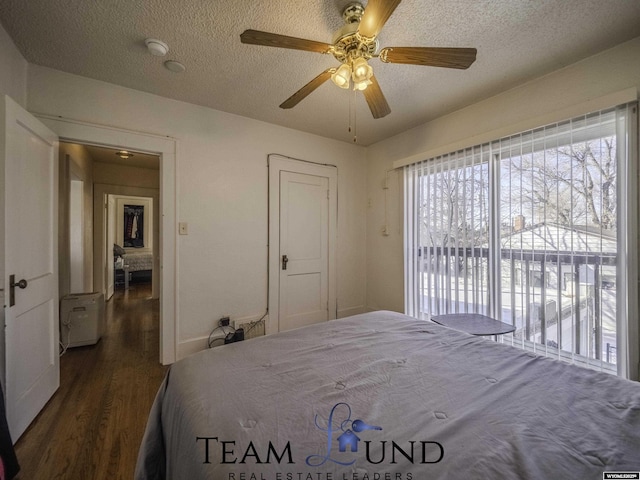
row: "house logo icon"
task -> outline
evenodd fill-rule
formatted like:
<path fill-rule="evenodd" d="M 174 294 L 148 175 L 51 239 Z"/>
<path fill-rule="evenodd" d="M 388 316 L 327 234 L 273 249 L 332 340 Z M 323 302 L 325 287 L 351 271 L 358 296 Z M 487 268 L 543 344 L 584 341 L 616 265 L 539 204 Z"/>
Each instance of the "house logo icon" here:
<path fill-rule="evenodd" d="M 358 443 L 361 439 L 349 429 L 338 437 L 339 451 L 344 453 L 348 447 L 351 452 L 358 452 Z"/>
<path fill-rule="evenodd" d="M 338 451 L 341 453 L 358 453 L 358 444 L 361 440 L 357 434 L 369 430 L 382 430 L 382 427 L 368 424 L 361 419 L 351 420 L 352 413 L 351 408 L 348 404 L 342 402 L 334 405 L 324 426 L 324 422 L 320 422 L 317 413 L 314 422 L 317 428 L 328 433 L 327 434 L 326 454 L 322 455 L 309 455 L 306 459 L 306 464 L 310 466 L 320 466 L 329 461 L 341 465 L 352 465 L 357 460 L 347 461 L 335 459 L 331 457 L 332 448 L 334 444 L 334 434 L 339 434 L 335 440 L 338 444 Z"/>

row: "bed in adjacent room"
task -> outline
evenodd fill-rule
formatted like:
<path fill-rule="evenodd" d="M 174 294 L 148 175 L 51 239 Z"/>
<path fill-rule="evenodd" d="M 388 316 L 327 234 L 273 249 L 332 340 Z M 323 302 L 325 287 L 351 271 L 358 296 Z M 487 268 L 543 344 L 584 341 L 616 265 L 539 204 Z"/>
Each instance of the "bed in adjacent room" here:
<path fill-rule="evenodd" d="M 153 265 L 153 253 L 148 251 L 143 251 L 139 252 L 133 251 L 129 251 L 114 258 L 114 268 L 116 272 L 116 280 L 118 270 L 122 270 L 125 289 L 129 289 L 129 283 L 132 276 L 138 276 L 148 281 L 151 280 Z M 115 283 L 119 283 L 117 279 Z"/>
<path fill-rule="evenodd" d="M 443 479 L 602 479 L 604 471 L 640 472 L 640 384 L 548 359 L 499 343 L 391 312 L 373 312 L 219 347 L 193 355 L 172 365 L 156 397 L 139 454 L 136 479 L 380 480 Z"/>
<path fill-rule="evenodd" d="M 124 269 L 128 269 L 130 272 L 139 271 L 151 271 L 153 268 L 153 254 L 150 252 L 129 252 L 123 255 L 123 263 Z"/>

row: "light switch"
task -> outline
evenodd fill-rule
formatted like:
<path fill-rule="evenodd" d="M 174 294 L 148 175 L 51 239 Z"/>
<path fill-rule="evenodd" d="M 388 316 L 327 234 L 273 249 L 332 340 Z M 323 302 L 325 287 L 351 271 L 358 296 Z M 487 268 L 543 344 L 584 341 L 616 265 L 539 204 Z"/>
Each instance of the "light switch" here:
<path fill-rule="evenodd" d="M 186 222 L 179 222 L 179 234 L 182 235 L 188 235 L 188 223 Z"/>

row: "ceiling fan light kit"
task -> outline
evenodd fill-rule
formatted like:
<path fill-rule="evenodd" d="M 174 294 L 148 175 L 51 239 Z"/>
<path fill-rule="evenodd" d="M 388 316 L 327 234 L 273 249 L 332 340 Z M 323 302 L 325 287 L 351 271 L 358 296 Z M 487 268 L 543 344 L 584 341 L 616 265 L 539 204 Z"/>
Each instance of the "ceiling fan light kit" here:
<path fill-rule="evenodd" d="M 327 69 L 304 86 L 279 106 L 283 108 L 292 108 L 330 78 L 340 88 L 349 89 L 353 81 L 353 90 L 362 92 L 374 118 L 381 118 L 389 114 L 391 110 L 368 62 L 371 58 L 378 58 L 385 63 L 392 63 L 418 65 L 460 69 L 466 69 L 476 60 L 476 48 L 406 47 L 385 47 L 378 53 L 378 43 L 377 36 L 398 5 L 401 0 L 369 0 L 366 9 L 358 2 L 349 3 L 343 11 L 344 26 L 335 33 L 331 44 L 255 30 L 246 30 L 240 35 L 242 43 L 300 50 L 332 55 L 342 64 L 337 68 Z"/>
<path fill-rule="evenodd" d="M 368 79 L 366 79 L 360 82 L 354 82 L 354 90 L 361 91 L 365 90 L 369 85 L 372 85 L 372 81 Z"/>
<path fill-rule="evenodd" d="M 339 87 L 344 89 L 348 89 L 350 85 L 351 70 L 348 64 L 343 64 L 337 69 L 335 71 L 331 76 L 332 81 Z"/>
<path fill-rule="evenodd" d="M 373 68 L 368 64 L 366 59 L 362 57 L 358 57 L 353 61 L 352 66 L 352 77 L 354 82 L 357 83 L 364 82 L 370 79 L 373 74 Z"/>

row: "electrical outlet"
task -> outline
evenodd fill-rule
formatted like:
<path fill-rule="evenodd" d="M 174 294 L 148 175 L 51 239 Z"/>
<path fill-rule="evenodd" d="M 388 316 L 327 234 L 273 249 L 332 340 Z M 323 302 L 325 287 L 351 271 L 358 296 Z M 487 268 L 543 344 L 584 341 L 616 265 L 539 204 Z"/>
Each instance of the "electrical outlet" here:
<path fill-rule="evenodd" d="M 179 222 L 179 234 L 182 235 L 188 235 L 188 223 L 186 222 Z"/>

